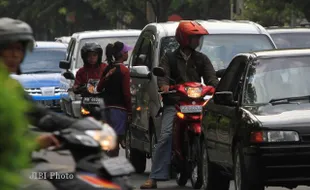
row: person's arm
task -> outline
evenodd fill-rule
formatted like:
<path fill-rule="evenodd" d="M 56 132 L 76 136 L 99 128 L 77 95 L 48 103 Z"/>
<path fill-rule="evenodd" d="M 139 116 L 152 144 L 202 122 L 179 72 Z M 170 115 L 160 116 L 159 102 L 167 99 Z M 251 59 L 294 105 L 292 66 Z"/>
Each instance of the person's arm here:
<path fill-rule="evenodd" d="M 212 64 L 210 60 L 207 56 L 202 54 L 203 58 L 203 71 L 202 76 L 205 84 L 208 85 L 215 87 L 216 87 L 219 81 L 217 77 L 216 78 L 216 73 Z"/>
<path fill-rule="evenodd" d="M 168 86 L 170 85 L 170 81 L 169 81 L 168 77 L 170 77 L 170 67 L 168 62 L 168 58 L 166 54 L 160 59 L 160 62 L 158 66 L 158 67 L 162 67 L 164 70 L 166 74 L 166 77 L 157 77 L 157 82 L 160 89 L 163 86 Z"/>
<path fill-rule="evenodd" d="M 106 82 L 108 81 L 109 77 L 110 76 L 115 72 L 116 68 L 112 68 L 114 69 L 110 69 L 108 73 L 104 76 L 102 76 L 96 88 L 97 93 L 98 92 L 101 92 L 105 87 L 106 83 L 107 84 Z"/>
<path fill-rule="evenodd" d="M 83 76 L 82 68 L 78 70 L 76 74 L 76 77 L 74 83 L 73 88 L 72 88 L 74 93 L 79 94 L 81 93 L 81 89 L 80 88 L 83 83 L 83 81 L 82 74 Z"/>
<path fill-rule="evenodd" d="M 120 68 L 123 76 L 122 84 L 124 100 L 125 104 L 125 107 L 128 112 L 128 114 L 131 114 L 132 110 L 131 100 L 130 85 L 130 78 L 129 69 L 123 65 L 122 64 Z"/>

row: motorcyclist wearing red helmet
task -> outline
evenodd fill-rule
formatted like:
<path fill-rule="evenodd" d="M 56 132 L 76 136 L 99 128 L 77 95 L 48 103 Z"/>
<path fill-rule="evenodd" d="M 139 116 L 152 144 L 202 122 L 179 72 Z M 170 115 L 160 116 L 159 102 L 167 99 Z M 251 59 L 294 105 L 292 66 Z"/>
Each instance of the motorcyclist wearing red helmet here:
<path fill-rule="evenodd" d="M 161 91 L 165 92 L 169 91 L 169 86 L 172 84 L 168 77 L 174 79 L 178 85 L 186 82 L 201 82 L 201 77 L 203 77 L 204 83 L 211 86 L 217 86 L 218 82 L 214 68 L 209 58 L 202 53 L 195 50 L 202 45 L 203 36 L 208 34 L 207 30 L 198 23 L 194 21 L 185 20 L 180 22 L 176 30 L 175 36 L 180 46 L 173 52 L 165 54 L 160 60 L 159 67 L 162 67 L 166 71 L 167 77 L 158 77 L 158 85 Z M 152 189 L 157 188 L 157 181 L 164 181 L 169 180 L 172 143 L 172 130 L 173 122 L 176 112 L 176 111 L 174 106 L 178 98 L 173 94 L 163 96 L 164 109 L 163 110 L 162 123 L 160 136 L 156 145 L 155 151 L 152 158 L 152 166 L 149 178 L 139 189 Z"/>

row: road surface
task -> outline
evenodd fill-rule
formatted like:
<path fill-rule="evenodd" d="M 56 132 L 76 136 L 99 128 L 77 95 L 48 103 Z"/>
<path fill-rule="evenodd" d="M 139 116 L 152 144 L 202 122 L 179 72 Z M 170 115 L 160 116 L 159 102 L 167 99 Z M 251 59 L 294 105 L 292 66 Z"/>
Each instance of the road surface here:
<path fill-rule="evenodd" d="M 33 154 L 37 156 L 42 156 L 49 159 L 51 162 L 61 164 L 70 165 L 74 166 L 74 163 L 71 157 L 68 152 L 68 156 L 61 156 L 53 152 L 49 152 L 45 153 L 42 152 L 38 153 Z M 132 183 L 137 188 L 135 189 L 139 189 L 140 185 L 146 180 L 150 171 L 151 164 L 149 159 L 147 165 L 146 173 L 144 174 L 139 175 L 135 174 L 131 177 L 132 181 Z M 158 189 L 174 190 L 181 189 L 192 189 L 190 185 L 190 181 L 188 182 L 187 187 L 183 187 L 183 188 L 177 186 L 175 180 L 170 180 L 172 181 L 164 182 L 159 182 L 158 185 Z M 288 190 L 285 188 L 269 187 L 271 188 L 266 188 L 266 190 Z M 310 187 L 306 187 L 302 186 L 304 187 L 299 187 L 293 190 L 309 190 L 310 188 Z M 234 186 L 233 188 L 233 183 L 231 183 L 231 185 L 230 190 L 235 190 Z M 124 156 L 124 150 L 121 151 L 121 156 Z"/>

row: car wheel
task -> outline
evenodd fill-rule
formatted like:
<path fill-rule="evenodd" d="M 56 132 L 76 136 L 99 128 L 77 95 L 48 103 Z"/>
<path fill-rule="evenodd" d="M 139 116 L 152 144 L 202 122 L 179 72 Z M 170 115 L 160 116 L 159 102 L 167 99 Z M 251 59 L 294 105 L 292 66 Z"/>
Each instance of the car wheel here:
<path fill-rule="evenodd" d="M 133 166 L 134 166 L 136 173 L 144 173 L 144 172 L 146 168 L 146 154 L 143 152 L 139 150 L 132 148 L 131 147 L 131 131 L 129 127 L 126 131 L 125 138 L 126 143 L 125 152 L 126 158 L 129 159 Z"/>
<path fill-rule="evenodd" d="M 229 190 L 230 186 L 230 181 L 229 177 L 222 175 L 216 168 L 209 160 L 208 152 L 207 151 L 207 147 L 205 143 L 203 143 L 202 146 L 202 152 L 203 164 L 202 168 L 203 176 L 203 189 L 206 190 Z"/>
<path fill-rule="evenodd" d="M 190 176 L 192 187 L 195 189 L 199 189 L 202 187 L 203 183 L 203 165 L 202 142 L 199 137 L 197 137 L 193 139 L 193 142 L 191 150 L 192 150 L 192 155 L 196 155 L 194 157 L 192 168 L 194 169 L 192 169 L 191 178 Z"/>
<path fill-rule="evenodd" d="M 253 184 L 252 185 L 248 179 L 247 181 L 244 164 L 244 158 L 241 150 L 241 145 L 239 144 L 237 144 L 234 150 L 234 166 L 233 171 L 235 186 L 235 190 L 249 190 L 247 189 L 256 190 L 265 190 L 264 185 Z"/>

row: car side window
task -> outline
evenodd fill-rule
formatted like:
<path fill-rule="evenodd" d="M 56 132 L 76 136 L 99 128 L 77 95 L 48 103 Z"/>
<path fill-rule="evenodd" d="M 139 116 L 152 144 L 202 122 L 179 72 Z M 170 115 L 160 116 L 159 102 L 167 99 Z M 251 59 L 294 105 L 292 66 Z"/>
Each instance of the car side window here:
<path fill-rule="evenodd" d="M 216 89 L 216 91 L 230 91 L 234 93 L 234 97 L 236 101 L 238 98 L 238 94 L 242 86 L 241 81 L 244 71 L 246 67 L 247 59 L 247 57 L 243 56 L 238 56 L 233 59 L 229 65 L 224 75 L 221 79 Z"/>
<path fill-rule="evenodd" d="M 76 40 L 74 39 L 72 39 L 68 48 L 67 55 L 67 56 L 66 60 L 70 62 L 72 61 L 72 56 L 75 48 Z"/>
<path fill-rule="evenodd" d="M 137 50 L 136 54 L 133 61 L 133 66 L 145 65 L 146 67 L 147 65 L 150 70 L 152 69 L 153 54 L 153 46 L 155 38 L 154 35 L 148 32 L 147 32 L 143 34 L 142 40 L 140 46 Z"/>

